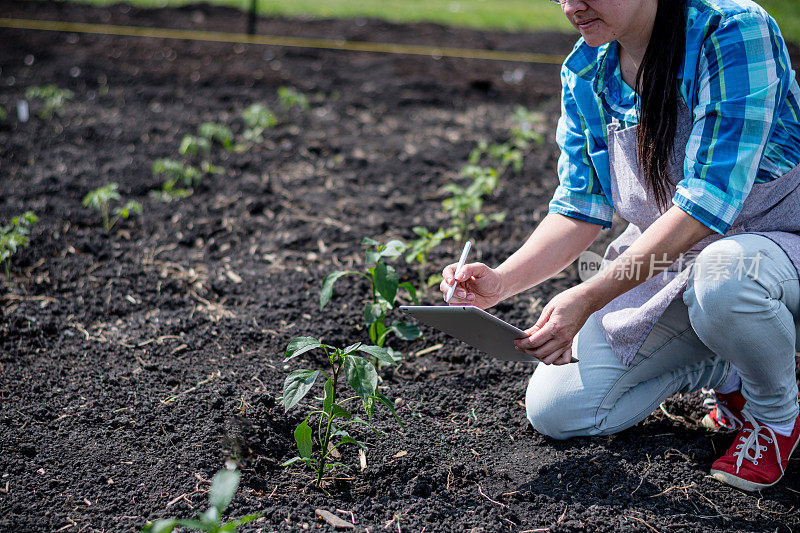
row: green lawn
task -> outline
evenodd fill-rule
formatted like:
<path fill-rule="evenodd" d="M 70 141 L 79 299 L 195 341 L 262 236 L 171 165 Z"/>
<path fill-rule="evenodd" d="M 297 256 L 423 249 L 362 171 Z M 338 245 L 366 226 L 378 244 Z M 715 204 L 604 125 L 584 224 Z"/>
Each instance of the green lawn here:
<path fill-rule="evenodd" d="M 344 18 L 360 16 L 373 17 L 394 21 L 429 21 L 452 25 L 491 29 L 519 30 L 534 29 L 552 29 L 574 31 L 564 18 L 558 6 L 547 0 L 257 0 L 260 14 L 303 15 Z M 761 4 L 776 18 L 785 36 L 789 40 L 800 43 L 800 6 L 798 0 L 761 0 Z M 144 7 L 160 7 L 190 4 L 193 0 L 126 0 L 132 4 Z M 250 0 L 206 0 L 213 4 L 249 9 Z M 76 0 L 97 5 L 110 5 L 118 0 Z"/>

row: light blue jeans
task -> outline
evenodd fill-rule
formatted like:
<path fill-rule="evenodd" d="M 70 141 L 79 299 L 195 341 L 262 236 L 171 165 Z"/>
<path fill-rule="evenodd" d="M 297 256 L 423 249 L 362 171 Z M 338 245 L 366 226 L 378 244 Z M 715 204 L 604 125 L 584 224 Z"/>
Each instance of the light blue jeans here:
<path fill-rule="evenodd" d="M 534 428 L 541 433 L 557 439 L 619 432 L 643 420 L 671 395 L 697 391 L 704 387 L 719 387 L 727 381 L 735 367 L 742 380 L 742 392 L 752 415 L 761 422 L 779 424 L 793 421 L 798 415 L 798 391 L 795 373 L 795 355 L 800 327 L 800 283 L 796 269 L 787 255 L 775 242 L 761 235 L 742 233 L 715 241 L 704 248 L 696 257 L 695 270 L 682 297 L 674 300 L 654 327 L 630 366 L 623 365 L 612 351 L 593 314 L 573 340 L 573 354 L 580 362 L 561 366 L 539 364 L 531 377 L 526 394 L 526 413 Z"/>

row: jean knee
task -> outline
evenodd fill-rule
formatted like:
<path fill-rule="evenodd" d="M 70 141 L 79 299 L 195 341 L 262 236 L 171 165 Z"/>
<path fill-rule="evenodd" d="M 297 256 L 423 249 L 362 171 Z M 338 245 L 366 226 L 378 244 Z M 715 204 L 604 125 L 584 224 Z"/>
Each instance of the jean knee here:
<path fill-rule="evenodd" d="M 760 250 L 754 248 L 748 240 L 731 237 L 718 240 L 705 247 L 697 256 L 683 298 L 688 310 L 691 323 L 696 329 L 706 323 L 713 324 L 718 328 L 719 323 L 736 318 L 741 313 L 762 305 L 769 305 L 769 291 L 757 279 L 757 272 L 754 268 L 770 259 Z"/>
<path fill-rule="evenodd" d="M 575 429 L 568 426 L 569 418 L 565 413 L 564 398 L 558 392 L 557 388 L 552 386 L 552 381 L 544 374 L 551 374 L 543 371 L 549 369 L 540 364 L 530 380 L 526 393 L 525 407 L 528 420 L 536 431 L 548 437 L 559 440 L 563 440 L 572 436 L 570 432 Z"/>

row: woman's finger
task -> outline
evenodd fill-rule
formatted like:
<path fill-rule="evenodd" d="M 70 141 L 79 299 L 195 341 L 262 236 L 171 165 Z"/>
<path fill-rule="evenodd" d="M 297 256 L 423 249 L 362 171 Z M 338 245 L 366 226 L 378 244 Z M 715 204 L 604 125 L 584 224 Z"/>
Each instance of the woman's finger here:
<path fill-rule="evenodd" d="M 570 350 L 570 345 L 568 344 L 567 346 L 557 350 L 542 360 L 544 363 L 549 365 L 555 363 L 560 360 L 566 351 Z"/>
<path fill-rule="evenodd" d="M 466 291 L 460 283 L 456 288 L 453 295 L 448 303 L 451 305 L 472 305 L 475 300 L 475 294 L 471 292 Z M 446 297 L 446 294 L 443 296 Z"/>
<path fill-rule="evenodd" d="M 572 347 L 570 346 L 563 352 L 561 356 L 554 361 L 553 364 L 558 365 L 562 365 L 569 364 L 572 359 Z"/>
<path fill-rule="evenodd" d="M 488 274 L 491 270 L 488 266 L 479 262 L 474 263 L 465 264 L 456 277 L 457 281 L 463 282 L 471 278 L 480 278 Z"/>
<path fill-rule="evenodd" d="M 550 339 L 542 345 L 534 348 L 518 349 L 524 353 L 538 359 L 543 360 L 547 357 L 556 352 L 561 352 L 564 348 L 564 342 L 557 339 Z"/>
<path fill-rule="evenodd" d="M 445 267 L 442 274 L 443 276 L 443 282 L 449 287 L 454 281 L 454 276 L 457 265 L 456 262 Z"/>
<path fill-rule="evenodd" d="M 540 329 L 535 325 L 524 332 L 529 335 L 523 339 L 519 339 L 515 342 L 517 346 L 523 349 L 533 349 L 542 346 L 555 337 L 554 328 L 553 324 L 547 324 Z"/>

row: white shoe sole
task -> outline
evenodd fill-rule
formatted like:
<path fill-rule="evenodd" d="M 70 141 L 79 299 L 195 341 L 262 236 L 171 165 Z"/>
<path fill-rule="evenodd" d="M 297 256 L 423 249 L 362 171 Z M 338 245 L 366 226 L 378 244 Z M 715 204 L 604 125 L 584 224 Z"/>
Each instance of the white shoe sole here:
<path fill-rule="evenodd" d="M 762 484 L 751 482 L 724 471 L 713 469 L 710 470 L 710 476 L 722 482 L 745 491 L 751 492 L 763 489 L 771 486 L 777 483 L 782 477 L 770 484 Z"/>
<path fill-rule="evenodd" d="M 736 428 L 729 428 L 725 426 L 719 425 L 709 416 L 711 415 L 706 414 L 699 424 L 705 428 L 713 431 L 722 432 L 731 432 L 738 431 L 742 427 Z"/>

